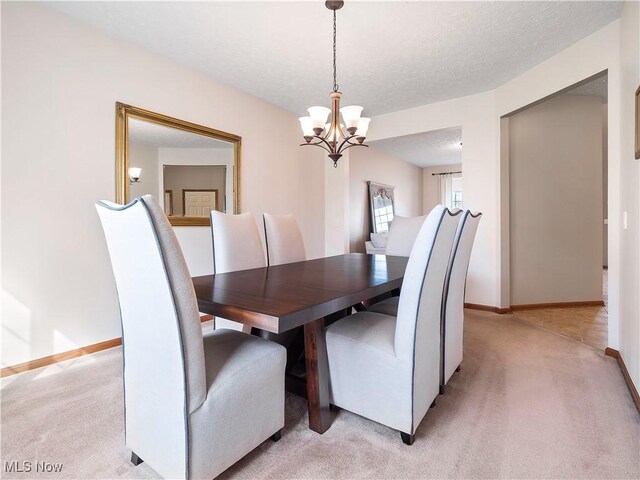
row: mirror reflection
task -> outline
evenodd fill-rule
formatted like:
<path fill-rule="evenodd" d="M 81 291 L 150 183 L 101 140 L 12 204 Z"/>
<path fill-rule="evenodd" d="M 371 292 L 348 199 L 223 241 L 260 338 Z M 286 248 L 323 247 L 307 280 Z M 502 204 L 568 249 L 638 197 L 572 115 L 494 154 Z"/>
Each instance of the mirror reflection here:
<path fill-rule="evenodd" d="M 126 204 L 134 197 L 147 194 L 153 195 L 163 207 L 171 224 L 175 226 L 210 226 L 210 210 L 216 210 L 229 213 L 239 213 L 240 207 L 241 136 L 233 134 L 122 103 L 116 101 L 116 202 Z"/>
<path fill-rule="evenodd" d="M 128 121 L 128 154 L 129 198 L 151 193 L 160 202 L 170 220 L 183 219 L 189 217 L 208 219 L 210 211 L 233 212 L 234 200 L 234 143 L 130 117 Z"/>
<path fill-rule="evenodd" d="M 394 187 L 387 185 L 369 181 L 369 186 L 370 208 L 372 233 L 381 233 L 388 232 L 389 228 L 394 216 L 394 212 L 393 193 Z"/>

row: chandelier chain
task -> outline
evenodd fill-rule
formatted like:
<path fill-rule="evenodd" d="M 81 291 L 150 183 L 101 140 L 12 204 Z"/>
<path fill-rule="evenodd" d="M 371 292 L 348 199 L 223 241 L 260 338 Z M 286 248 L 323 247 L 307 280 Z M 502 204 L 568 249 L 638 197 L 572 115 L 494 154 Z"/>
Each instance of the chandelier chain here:
<path fill-rule="evenodd" d="M 337 72 L 336 51 L 336 36 L 337 38 L 336 31 L 337 31 L 336 24 L 336 10 L 333 10 L 333 91 L 336 92 L 338 91 L 337 78 Z"/>

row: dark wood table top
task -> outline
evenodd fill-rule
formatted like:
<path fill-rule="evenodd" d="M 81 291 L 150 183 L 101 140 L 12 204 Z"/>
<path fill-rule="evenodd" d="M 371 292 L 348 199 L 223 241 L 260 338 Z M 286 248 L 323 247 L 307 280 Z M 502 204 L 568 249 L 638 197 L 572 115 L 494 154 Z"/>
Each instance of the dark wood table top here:
<path fill-rule="evenodd" d="M 288 264 L 193 278 L 194 285 L 200 311 L 253 326 L 274 333 L 280 333 L 323 317 L 401 286 L 408 258 L 402 257 L 359 254 L 353 253 Z"/>

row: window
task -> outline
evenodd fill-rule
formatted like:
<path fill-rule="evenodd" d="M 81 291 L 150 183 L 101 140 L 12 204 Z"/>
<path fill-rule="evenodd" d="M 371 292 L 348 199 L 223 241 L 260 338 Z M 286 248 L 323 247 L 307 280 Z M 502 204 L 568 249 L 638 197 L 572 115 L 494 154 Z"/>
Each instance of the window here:
<path fill-rule="evenodd" d="M 463 209 L 463 179 L 461 173 L 446 173 L 440 174 L 439 193 L 440 203 L 451 209 Z"/>

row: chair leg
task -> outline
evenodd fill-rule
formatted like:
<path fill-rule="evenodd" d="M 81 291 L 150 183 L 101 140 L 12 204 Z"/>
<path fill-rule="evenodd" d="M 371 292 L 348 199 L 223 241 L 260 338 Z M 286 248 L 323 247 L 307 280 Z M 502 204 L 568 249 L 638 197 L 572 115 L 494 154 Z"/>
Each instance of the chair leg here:
<path fill-rule="evenodd" d="M 143 461 L 140 457 L 138 457 L 133 451 L 131 454 L 131 463 L 135 466 L 137 466 L 144 462 Z"/>
<path fill-rule="evenodd" d="M 435 398 L 430 406 L 430 408 L 434 408 L 436 405 L 436 401 Z"/>
<path fill-rule="evenodd" d="M 281 439 L 282 435 L 282 430 L 279 430 L 270 437 L 272 441 L 277 442 Z"/>
<path fill-rule="evenodd" d="M 458 372 L 462 371 L 461 370 L 461 365 L 459 365 L 456 369 L 455 371 Z"/>
<path fill-rule="evenodd" d="M 445 387 L 444 385 L 440 385 L 439 388 L 439 394 L 442 395 L 445 393 Z"/>
<path fill-rule="evenodd" d="M 404 444 L 405 443 L 407 445 L 411 445 L 414 443 L 415 439 L 415 435 L 411 434 L 406 434 L 408 433 L 401 432 L 401 438 Z"/>

